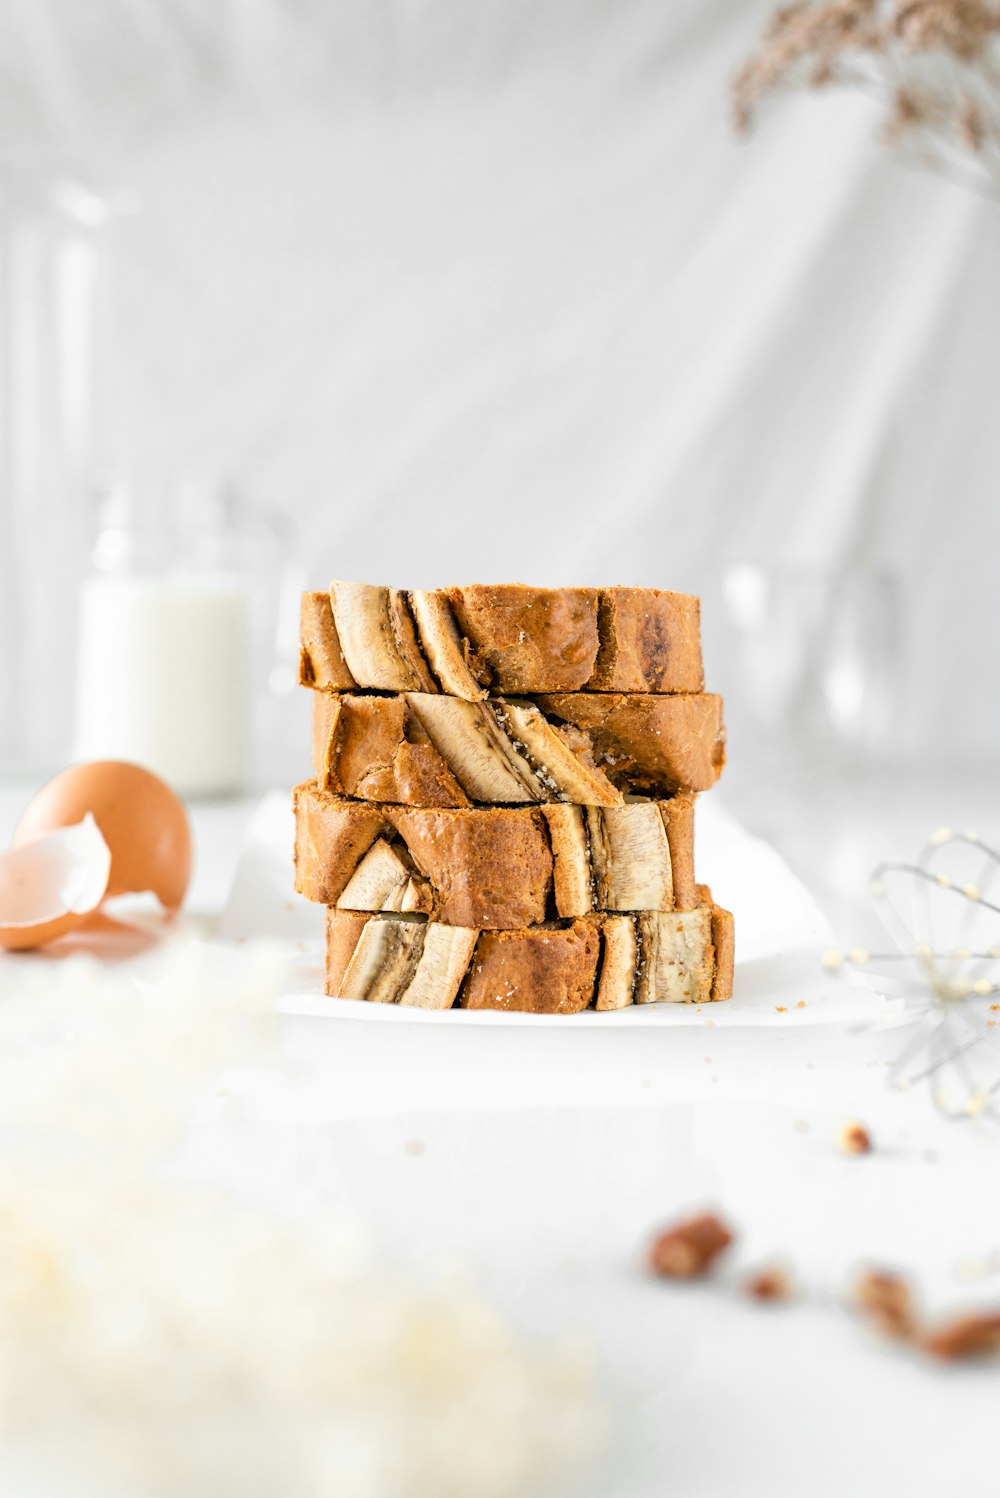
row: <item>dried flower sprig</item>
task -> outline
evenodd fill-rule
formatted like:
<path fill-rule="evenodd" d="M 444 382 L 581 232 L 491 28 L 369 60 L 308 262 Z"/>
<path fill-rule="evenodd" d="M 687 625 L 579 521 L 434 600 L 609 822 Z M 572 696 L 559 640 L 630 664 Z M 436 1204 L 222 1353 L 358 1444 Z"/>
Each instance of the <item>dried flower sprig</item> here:
<path fill-rule="evenodd" d="M 823 954 L 823 967 L 871 984 L 898 1001 L 894 1009 L 878 1028 L 904 1026 L 912 1031 L 906 1047 L 890 1068 L 889 1081 L 901 1090 L 929 1080 L 938 1110 L 953 1118 L 986 1115 L 1000 1121 L 1000 1057 L 997 1052 L 1000 981 L 1000 904 L 992 895 L 1000 873 L 1000 854 L 974 833 L 943 828 L 932 834 L 914 863 L 881 863 L 874 872 L 869 889 L 883 923 L 896 949 L 873 953 L 860 946 L 845 952 L 834 948 Z M 962 870 L 942 864 L 944 858 L 965 860 Z"/>
<path fill-rule="evenodd" d="M 884 101 L 883 139 L 918 163 L 991 195 L 1000 195 L 1000 5 L 987 0 L 798 0 L 775 11 L 758 47 L 738 71 L 731 86 L 735 126 L 744 132 L 753 125 L 765 100 L 785 91 L 843 86 L 859 88 Z"/>

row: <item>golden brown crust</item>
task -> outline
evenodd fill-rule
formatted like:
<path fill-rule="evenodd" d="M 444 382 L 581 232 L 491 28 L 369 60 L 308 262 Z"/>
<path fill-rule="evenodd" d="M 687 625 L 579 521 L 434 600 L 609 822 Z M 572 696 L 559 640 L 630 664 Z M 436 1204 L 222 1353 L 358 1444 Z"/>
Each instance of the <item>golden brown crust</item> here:
<path fill-rule="evenodd" d="M 401 804 L 422 807 L 463 808 L 472 805 L 458 782 L 433 745 L 428 742 L 405 742 L 399 747 L 394 764 L 393 800 Z M 359 785 L 356 794 L 365 796 L 369 793 L 363 780 Z"/>
<path fill-rule="evenodd" d="M 469 811 L 393 808 L 392 820 L 420 872 L 427 878 L 435 893 L 437 919 L 453 925 L 494 929 L 514 929 L 544 921 L 552 882 L 551 855 L 543 818 L 535 809 L 479 808 Z"/>
<path fill-rule="evenodd" d="M 349 690 L 357 685 L 344 659 L 334 621 L 329 593 L 323 592 L 304 592 L 301 602 L 300 651 L 299 681 L 302 685 L 327 690 Z"/>
<path fill-rule="evenodd" d="M 717 906 L 712 906 L 711 934 L 714 951 L 714 974 L 711 992 L 711 1000 L 726 1000 L 732 997 L 734 978 L 735 956 L 735 940 L 734 917 L 729 911 Z"/>
<path fill-rule="evenodd" d="M 708 790 L 716 783 L 725 761 L 725 731 L 722 721 L 722 699 L 715 694 L 679 695 L 576 693 L 563 694 L 539 693 L 536 704 L 548 718 L 573 724 L 588 733 L 597 763 L 615 783 L 637 791 L 663 795 L 679 789 Z"/>
<path fill-rule="evenodd" d="M 597 590 L 588 588 L 546 589 L 515 585 L 475 585 L 446 590 L 458 626 L 498 690 L 515 693 L 580 690 L 592 674 L 598 655 Z"/>
<path fill-rule="evenodd" d="M 662 590 L 620 587 L 601 590 L 599 608 L 600 649 L 594 670 L 587 684 L 591 691 L 676 693 L 701 693 L 704 683 L 700 633 L 700 602 L 696 597 Z"/>
<path fill-rule="evenodd" d="M 368 803 L 340 800 L 320 792 L 310 783 L 296 788 L 293 794 L 295 811 L 295 888 L 309 899 L 325 905 L 335 905 L 361 860 L 380 835 L 393 830 L 380 808 Z"/>
<path fill-rule="evenodd" d="M 724 753 L 720 698 L 711 695 L 692 697 L 620 696 L 576 693 L 542 697 L 537 705 L 500 699 L 478 704 L 438 695 L 364 695 L 315 692 L 313 706 L 313 761 L 319 783 L 327 789 L 369 800 L 435 806 L 569 801 L 575 804 L 620 804 L 624 794 L 669 795 L 679 787 L 699 789 L 713 784 Z M 487 725 L 490 732 L 469 730 L 478 743 L 479 764 L 470 761 L 461 744 L 440 734 L 430 705 Z M 499 779 L 483 782 L 481 757 L 492 754 Z M 530 707 L 536 730 L 528 735 L 525 714 Z"/>
<path fill-rule="evenodd" d="M 694 795 L 690 793 L 680 793 L 658 803 L 666 831 L 671 858 L 674 908 L 683 911 L 691 910 L 699 903 L 694 870 Z"/>
<path fill-rule="evenodd" d="M 313 706 L 313 763 L 320 786 L 338 793 L 370 801 L 428 806 L 466 807 L 471 804 L 458 781 L 431 742 L 403 696 L 338 695 L 315 692 Z"/>
<path fill-rule="evenodd" d="M 312 714 L 311 761 L 318 785 L 324 788 L 335 788 L 331 778 L 336 776 L 335 759 L 339 734 L 339 723 L 344 704 L 347 699 L 337 694 L 314 691 L 312 697 Z"/>
<path fill-rule="evenodd" d="M 459 995 L 459 1006 L 470 1009 L 492 1009 L 547 1014 L 574 1014 L 586 1008 L 593 1000 L 600 944 L 600 933 L 593 923 L 578 920 L 568 927 L 484 933 L 479 937 L 469 971 Z"/>

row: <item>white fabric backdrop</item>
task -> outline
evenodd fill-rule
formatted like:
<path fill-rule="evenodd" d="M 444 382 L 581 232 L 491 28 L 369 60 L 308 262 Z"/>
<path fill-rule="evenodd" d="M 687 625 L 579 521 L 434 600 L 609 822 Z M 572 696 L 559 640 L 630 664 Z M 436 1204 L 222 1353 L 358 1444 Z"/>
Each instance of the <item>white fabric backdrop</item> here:
<path fill-rule="evenodd" d="M 911 751 L 950 758 L 1000 749 L 997 658 L 1000 429 L 993 412 L 1000 365 L 1000 207 L 894 164 L 878 144 L 872 106 L 847 95 L 784 104 L 749 144 L 732 137 L 725 88 L 770 6 L 733 0 L 522 0 L 395 0 L 361 6 L 241 0 L 210 10 L 176 0 L 143 10 L 120 0 L 95 6 L 63 111 L 138 207 L 114 228 L 117 311 L 103 449 L 119 471 L 228 475 L 298 519 L 314 583 L 336 574 L 422 585 L 469 578 L 652 583 L 705 592 L 711 681 L 729 692 L 737 686 L 716 596 L 721 566 L 731 559 L 885 559 L 902 567 L 907 585 L 902 739 Z M 73 7 L 48 1 L 54 33 L 73 31 Z"/>

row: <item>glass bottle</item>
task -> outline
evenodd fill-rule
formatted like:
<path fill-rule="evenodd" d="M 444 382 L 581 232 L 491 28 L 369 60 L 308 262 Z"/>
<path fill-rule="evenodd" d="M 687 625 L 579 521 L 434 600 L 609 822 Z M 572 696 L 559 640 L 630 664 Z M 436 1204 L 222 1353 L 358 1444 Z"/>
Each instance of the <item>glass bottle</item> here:
<path fill-rule="evenodd" d="M 103 497 L 90 569 L 81 591 L 74 754 L 78 759 L 121 758 L 139 762 L 159 774 L 181 794 L 212 797 L 237 793 L 247 786 L 251 764 L 250 661 L 256 537 L 237 523 L 223 495 L 203 486 L 115 486 Z"/>

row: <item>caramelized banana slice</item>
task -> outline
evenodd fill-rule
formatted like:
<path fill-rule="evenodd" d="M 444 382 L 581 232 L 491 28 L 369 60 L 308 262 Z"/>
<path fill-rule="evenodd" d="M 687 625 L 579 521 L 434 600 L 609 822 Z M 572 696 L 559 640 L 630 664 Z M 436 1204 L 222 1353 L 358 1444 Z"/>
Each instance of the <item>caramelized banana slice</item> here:
<path fill-rule="evenodd" d="M 637 975 L 639 951 L 635 922 L 631 916 L 607 916 L 603 923 L 603 956 L 595 1006 L 597 1010 L 608 1010 L 625 1008 L 632 1004 Z"/>
<path fill-rule="evenodd" d="M 588 766 L 569 746 L 560 732 L 549 723 L 536 706 L 526 702 L 505 700 L 498 707 L 498 719 L 511 737 L 515 747 L 526 755 L 538 779 L 548 794 L 544 798 L 598 806 L 615 806 L 623 803 L 623 793 L 614 787 L 604 772 L 594 765 Z"/>
<path fill-rule="evenodd" d="M 420 958 L 412 978 L 399 997 L 398 1004 L 431 1009 L 448 1009 L 452 1007 L 470 963 L 479 933 L 477 930 L 434 923 L 428 925 Z"/>
<path fill-rule="evenodd" d="M 421 654 L 404 594 L 381 586 L 336 581 L 330 584 L 331 603 L 341 650 L 355 681 L 369 687 L 384 690 L 436 692 L 436 685 Z"/>
<path fill-rule="evenodd" d="M 538 802 L 548 799 L 546 790 L 500 728 L 489 706 L 455 697 L 422 693 L 408 693 L 407 699 L 425 732 L 464 790 L 472 799 L 493 804 Z"/>
<path fill-rule="evenodd" d="M 590 843 L 584 807 L 564 803 L 542 807 L 547 824 L 553 859 L 553 883 L 556 908 L 561 917 L 578 918 L 594 910 L 593 879 L 590 855 Z"/>
<path fill-rule="evenodd" d="M 379 838 L 361 860 L 337 901 L 338 908 L 360 911 L 430 912 L 433 904 L 425 881 L 418 875 L 399 849 L 384 838 Z"/>
<path fill-rule="evenodd" d="M 374 917 L 362 929 L 358 945 L 340 983 L 340 997 L 371 1002 L 393 1003 L 409 984 L 419 961 L 428 925 L 416 917 Z"/>
<path fill-rule="evenodd" d="M 732 969 L 717 971 L 712 932 L 714 908 L 707 904 L 686 912 L 641 912 L 635 918 L 639 950 L 639 963 L 633 1002 L 701 1002 L 730 996 L 732 991 Z M 718 911 L 719 917 L 728 917 L 728 912 Z"/>
<path fill-rule="evenodd" d="M 587 807 L 585 811 L 589 838 L 596 908 L 615 911 L 670 910 L 673 904 L 670 850 L 663 822 L 655 802 L 635 801 L 616 807 Z"/>
<path fill-rule="evenodd" d="M 468 647 L 461 637 L 448 601 L 441 593 L 417 589 L 408 596 L 424 654 L 444 694 L 475 702 L 486 696 L 486 689 L 476 679 L 469 666 Z"/>
<path fill-rule="evenodd" d="M 673 909 L 673 888 L 670 849 L 664 825 L 656 802 L 635 801 L 616 806 L 551 805 L 542 808 L 548 827 L 553 857 L 553 875 L 556 910 L 561 917 L 576 918 L 594 910 L 621 911 Z"/>

